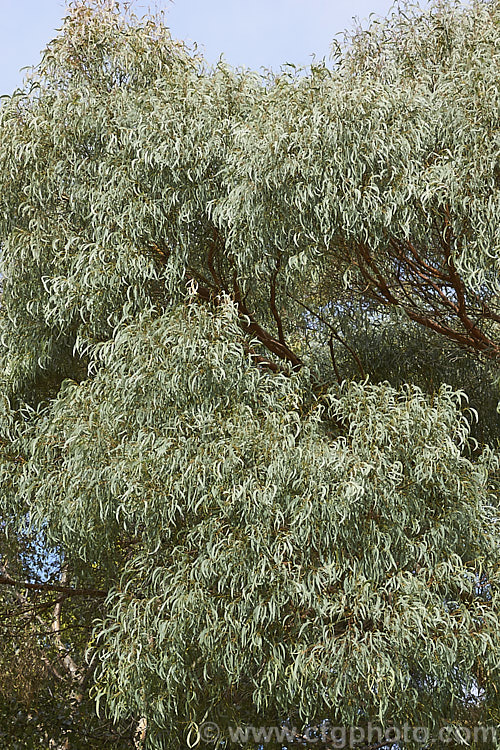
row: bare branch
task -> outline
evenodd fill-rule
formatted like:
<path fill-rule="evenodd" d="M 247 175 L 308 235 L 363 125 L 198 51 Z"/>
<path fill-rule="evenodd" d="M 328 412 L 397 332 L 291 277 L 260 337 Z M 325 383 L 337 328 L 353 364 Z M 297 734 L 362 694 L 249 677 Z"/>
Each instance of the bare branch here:
<path fill-rule="evenodd" d="M 315 311 L 307 305 L 299 300 L 296 299 L 289 294 L 288 297 L 305 309 L 322 323 L 330 329 L 331 333 L 331 339 L 334 338 L 346 348 L 354 360 L 358 368 L 363 379 L 366 377 L 366 373 L 359 357 L 355 351 L 349 345 L 346 341 L 335 329 L 333 325 L 329 322 L 319 313 Z M 330 348 L 330 352 L 332 352 L 332 348 Z"/>
<path fill-rule="evenodd" d="M 103 598 L 108 595 L 108 591 L 90 588 L 74 588 L 58 584 L 40 583 L 35 583 L 20 581 L 13 579 L 8 575 L 4 573 L 0 576 L 0 585 L 4 585 L 36 591 L 59 592 L 65 595 L 65 598 L 73 596 L 96 597 Z"/>

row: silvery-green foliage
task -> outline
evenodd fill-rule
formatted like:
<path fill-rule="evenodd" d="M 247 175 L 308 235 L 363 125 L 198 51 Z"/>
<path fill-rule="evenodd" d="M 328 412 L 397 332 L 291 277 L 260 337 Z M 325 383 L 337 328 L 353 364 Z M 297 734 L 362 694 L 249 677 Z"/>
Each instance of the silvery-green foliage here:
<path fill-rule="evenodd" d="M 1 379 L 0 450 L 2 567 L 9 556 L 19 582 L 37 577 L 30 540 L 39 539 L 61 567 L 64 584 L 44 592 L 35 652 L 52 654 L 49 592 L 64 594 L 64 613 L 74 632 L 62 648 L 80 659 L 82 694 L 91 690 L 100 712 L 117 722 L 116 746 L 132 747 L 126 723 L 147 719 L 146 742 L 150 748 L 178 748 L 200 722 L 307 725 L 327 718 L 339 726 L 404 723 L 436 729 L 442 723 L 497 722 L 500 642 L 497 423 L 490 415 L 498 357 L 498 58 L 500 15 L 498 2 L 432 6 L 427 13 L 400 13 L 355 35 L 332 69 L 320 64 L 301 76 L 289 69 L 267 78 L 219 64 L 212 70 L 172 38 L 160 19 L 140 21 L 106 0 L 78 0 L 28 83 L 0 108 Z M 485 447 L 469 439 L 476 410 L 481 421 L 474 433 Z"/>
<path fill-rule="evenodd" d="M 345 313 L 337 321 L 338 329 L 354 352 L 358 352 L 363 366 L 369 374 L 371 382 L 390 382 L 396 389 L 405 383 L 413 383 L 428 393 L 435 391 L 441 383 L 447 383 L 457 390 L 462 390 L 468 395 L 468 407 L 473 411 L 471 421 L 471 436 L 481 444 L 497 445 L 500 417 L 497 410 L 500 394 L 498 383 L 498 370 L 495 363 L 482 360 L 469 353 L 460 350 L 450 341 L 414 323 L 398 310 L 383 311 L 378 309 L 376 314 L 354 308 Z M 328 350 L 328 339 L 330 332 L 326 326 L 316 324 L 314 332 L 316 357 L 315 361 L 319 378 L 328 378 L 332 365 Z M 333 341 L 337 369 L 344 379 L 360 378 L 359 368 L 351 353 L 338 341 Z"/>
<path fill-rule="evenodd" d="M 280 251 L 292 272 L 304 267 L 307 277 L 337 284 L 339 263 L 346 270 L 346 282 L 382 304 L 401 305 L 412 318 L 468 347 L 472 330 L 476 348 L 498 353 L 498 220 L 498 87 L 498 2 L 484 2 L 465 9 L 447 4 L 433 7 L 429 13 L 401 13 L 354 36 L 350 50 L 342 56 L 333 72 L 322 66 L 313 69 L 306 79 L 282 74 L 267 95 L 256 102 L 256 116 L 237 129 L 237 149 L 230 150 L 228 171 L 229 195 L 217 204 L 214 214 L 221 225 L 228 227 L 231 244 L 246 248 L 250 231 L 255 254 Z"/>
<path fill-rule="evenodd" d="M 151 747 L 177 747 L 189 722 L 209 718 L 224 725 L 248 717 L 293 717 L 304 724 L 328 716 L 343 725 L 359 724 L 359 716 L 386 721 L 399 715 L 419 726 L 462 715 L 461 698 L 474 689 L 479 663 L 486 685 L 498 681 L 498 530 L 490 477 L 497 459 L 487 450 L 474 464 L 462 455 L 469 429 L 456 394 L 444 387 L 430 400 L 418 388 L 350 383 L 317 401 L 309 390 L 305 371 L 290 378 L 257 370 L 245 353 L 234 305 L 226 300 L 214 315 L 194 301 L 156 318 L 147 313 L 117 331 L 113 339 L 95 351 L 101 365 L 95 377 L 80 385 L 66 381 L 25 446 L 28 458 L 19 488 L 30 504 L 33 522 L 47 522 L 48 540 L 63 546 L 71 559 L 94 564 L 111 578 L 105 617 L 94 627 L 101 658 L 95 693 L 101 708 L 118 719 L 131 713 L 148 716 Z M 120 571 L 116 571 L 116 545 L 135 537 Z"/>
<path fill-rule="evenodd" d="M 300 329 L 301 303 L 333 312 L 343 278 L 355 289 L 380 303 L 403 306 L 414 319 L 467 347 L 495 357 L 498 321 L 497 220 L 497 4 L 480 2 L 469 9 L 436 6 L 424 15 L 397 16 L 356 36 L 334 70 L 316 65 L 306 77 L 287 72 L 267 80 L 220 65 L 211 71 L 176 42 L 161 23 L 122 18 L 110 2 L 76 2 L 60 36 L 48 48 L 27 89 L 15 93 L 1 108 L 0 144 L 1 156 L 0 238 L 2 246 L 2 340 L 7 377 L 17 390 L 55 392 L 64 377 L 84 378 L 86 346 L 108 339 L 115 325 L 153 303 L 161 310 L 182 296 L 185 282 L 193 278 L 210 294 L 239 295 L 246 310 L 275 339 L 278 313 L 288 348 L 278 354 L 295 365 L 308 354 Z M 457 276 L 448 281 L 451 263 Z"/>

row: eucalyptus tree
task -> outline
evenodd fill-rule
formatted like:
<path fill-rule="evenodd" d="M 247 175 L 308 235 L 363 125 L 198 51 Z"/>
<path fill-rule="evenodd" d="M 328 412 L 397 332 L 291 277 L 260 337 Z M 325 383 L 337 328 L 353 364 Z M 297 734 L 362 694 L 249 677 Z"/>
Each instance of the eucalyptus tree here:
<path fill-rule="evenodd" d="M 333 61 L 298 75 L 290 68 L 266 78 L 220 64 L 213 69 L 171 37 L 161 18 L 138 19 L 108 1 L 81 0 L 70 4 L 64 26 L 23 88 L 7 98 L 0 112 L 1 374 L 2 584 L 4 685 L 0 694 L 0 742 L 19 746 L 175 748 L 207 739 L 229 745 L 250 727 L 282 727 L 287 746 L 313 738 L 332 746 L 324 727 L 421 727 L 438 737 L 443 724 L 470 729 L 499 722 L 498 367 L 498 58 L 500 7 L 497 2 L 432 6 L 426 13 L 409 9 L 352 36 Z M 219 735 L 204 736 L 206 721 L 217 724 Z M 411 731 L 404 746 L 420 744 Z"/>

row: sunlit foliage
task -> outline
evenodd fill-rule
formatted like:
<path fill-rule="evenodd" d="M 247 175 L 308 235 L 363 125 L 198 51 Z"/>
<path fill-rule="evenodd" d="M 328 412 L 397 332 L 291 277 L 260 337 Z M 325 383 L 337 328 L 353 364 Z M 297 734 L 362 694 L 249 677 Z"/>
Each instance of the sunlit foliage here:
<path fill-rule="evenodd" d="M 194 740 L 203 721 L 216 722 L 226 745 L 233 726 L 351 726 L 410 724 L 437 733 L 441 726 L 499 723 L 500 639 L 498 491 L 499 229 L 498 153 L 500 8 L 497 2 L 434 5 L 424 13 L 409 7 L 352 35 L 328 65 L 263 77 L 220 64 L 213 69 L 171 37 L 161 18 L 138 19 L 112 2 L 77 0 L 31 77 L 0 108 L 0 227 L 2 291 L 0 313 L 1 636 L 0 747 L 15 748 L 179 748 Z"/>

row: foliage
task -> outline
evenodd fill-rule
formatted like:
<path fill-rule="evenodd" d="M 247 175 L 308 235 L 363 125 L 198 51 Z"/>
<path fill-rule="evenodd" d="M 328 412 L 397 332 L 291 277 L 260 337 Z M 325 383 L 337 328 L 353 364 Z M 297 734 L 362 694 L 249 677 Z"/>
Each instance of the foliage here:
<path fill-rule="evenodd" d="M 6 100 L 0 111 L 1 362 L 0 471 L 2 485 L 0 661 L 5 678 L 0 695 L 0 746 L 84 748 L 182 748 L 205 720 L 218 723 L 225 744 L 236 726 L 319 727 L 326 718 L 336 726 L 404 725 L 429 728 L 499 723 L 500 634 L 498 492 L 498 103 L 500 5 L 495 0 L 466 7 L 440 3 L 423 12 L 409 8 L 352 35 L 333 63 L 300 73 L 290 68 L 265 78 L 220 64 L 213 69 L 172 39 L 160 18 L 140 20 L 105 0 L 77 0 L 26 86 Z"/>

